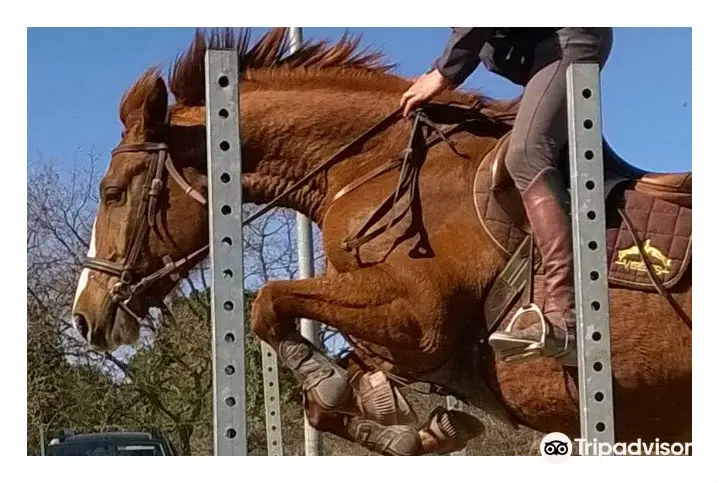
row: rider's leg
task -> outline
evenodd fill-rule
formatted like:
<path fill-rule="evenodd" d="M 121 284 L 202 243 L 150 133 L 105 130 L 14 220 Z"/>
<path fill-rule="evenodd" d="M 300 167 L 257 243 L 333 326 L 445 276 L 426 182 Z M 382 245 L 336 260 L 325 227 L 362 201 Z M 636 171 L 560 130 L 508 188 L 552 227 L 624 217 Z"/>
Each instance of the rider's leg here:
<path fill-rule="evenodd" d="M 572 61 L 596 61 L 603 67 L 612 45 L 611 29 L 568 28 L 559 31 L 557 36 L 540 44 L 536 50 L 543 52 L 553 48 L 560 48 L 561 58 L 540 69 L 527 84 L 510 141 L 506 161 L 507 168 L 520 191 L 542 260 L 545 283 L 545 304 L 542 312 L 548 324 L 545 347 L 538 345 L 543 331 L 540 316 L 534 312 L 523 312 L 515 321 L 512 330 L 493 333 L 488 342 L 497 350 L 516 353 L 526 349 L 537 355 L 567 356 L 564 363 L 575 364 L 575 312 L 574 305 L 572 236 L 569 192 L 557 168 L 559 154 L 567 141 L 566 69 Z"/>

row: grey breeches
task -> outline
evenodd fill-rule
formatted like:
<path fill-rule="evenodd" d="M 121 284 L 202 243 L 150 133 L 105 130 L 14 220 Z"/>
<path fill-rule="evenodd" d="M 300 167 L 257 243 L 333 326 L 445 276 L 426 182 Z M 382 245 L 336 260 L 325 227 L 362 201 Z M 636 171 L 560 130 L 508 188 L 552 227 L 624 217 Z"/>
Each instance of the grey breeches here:
<path fill-rule="evenodd" d="M 535 54 L 552 52 L 557 60 L 541 68 L 529 81 L 526 86 L 510 140 L 506 160 L 507 169 L 520 191 L 524 191 L 537 175 L 548 168 L 557 166 L 559 153 L 568 140 L 567 123 L 566 70 L 572 61 L 589 61 L 598 62 L 603 67 L 609 55 L 614 40 L 611 28 L 566 28 L 558 31 L 556 35 L 541 42 L 535 49 Z"/>

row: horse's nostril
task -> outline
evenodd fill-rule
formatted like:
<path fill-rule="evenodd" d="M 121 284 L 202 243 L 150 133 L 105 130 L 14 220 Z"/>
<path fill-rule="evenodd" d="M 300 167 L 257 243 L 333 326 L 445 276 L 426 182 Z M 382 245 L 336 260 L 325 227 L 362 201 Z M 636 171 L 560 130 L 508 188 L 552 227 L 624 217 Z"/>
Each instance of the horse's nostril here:
<path fill-rule="evenodd" d="M 89 331 L 89 327 L 85 317 L 79 314 L 75 314 L 73 318 L 74 318 L 74 323 L 76 329 L 84 340 L 87 340 L 88 333 Z"/>

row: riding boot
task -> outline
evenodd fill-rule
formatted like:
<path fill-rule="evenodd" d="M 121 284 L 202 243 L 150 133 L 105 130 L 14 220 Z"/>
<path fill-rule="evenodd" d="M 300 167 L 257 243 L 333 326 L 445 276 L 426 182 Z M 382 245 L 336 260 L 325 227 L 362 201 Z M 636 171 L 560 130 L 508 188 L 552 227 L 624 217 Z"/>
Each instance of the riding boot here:
<path fill-rule="evenodd" d="M 557 357 L 564 365 L 576 366 L 576 320 L 574 291 L 572 234 L 569 193 L 559 171 L 553 167 L 544 170 L 533 180 L 522 194 L 522 198 L 541 258 L 544 270 L 545 292 L 544 309 L 540 311 L 536 306 L 525 307 L 517 312 L 506 330 L 493 333 L 489 338 L 490 345 L 506 360 L 518 360 L 544 356 Z"/>

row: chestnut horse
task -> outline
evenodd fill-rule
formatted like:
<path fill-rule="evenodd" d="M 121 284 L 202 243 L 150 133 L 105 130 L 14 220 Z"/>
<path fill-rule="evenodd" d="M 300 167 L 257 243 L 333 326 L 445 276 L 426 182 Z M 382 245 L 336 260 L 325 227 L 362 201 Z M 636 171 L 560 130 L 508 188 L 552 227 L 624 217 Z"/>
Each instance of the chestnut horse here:
<path fill-rule="evenodd" d="M 473 184 L 478 165 L 509 129 L 516 105 L 452 90 L 436 101 L 479 106 L 487 121 L 479 131 L 459 130 L 427 148 L 415 188 L 411 221 L 406 217 L 353 250 L 342 245 L 396 187 L 400 168 L 380 169 L 407 148 L 411 122 L 393 114 L 410 81 L 391 75 L 380 53 L 357 50 L 358 41 L 344 37 L 337 43 L 306 42 L 297 53 L 287 55 L 288 31 L 276 28 L 253 45 L 246 30 L 239 37 L 228 30 L 208 35 L 199 31 L 185 53 L 174 62 L 166 84 L 157 69 L 148 69 L 124 95 L 118 113 L 125 129 L 100 185 L 101 201 L 94 224 L 90 250 L 72 309 L 76 329 L 92 346 L 105 351 L 137 340 L 139 320 L 177 284 L 169 272 L 185 273 L 205 255 L 208 238 L 204 55 L 208 48 L 235 48 L 240 56 L 242 168 L 241 188 L 246 203 L 267 204 L 330 158 L 335 160 L 279 201 L 279 205 L 308 215 L 321 228 L 329 273 L 312 279 L 270 282 L 261 288 L 252 308 L 251 331 L 274 348 L 302 385 L 307 413 L 312 425 L 384 454 L 424 454 L 453 452 L 483 432 L 482 424 L 467 413 L 439 408 L 421 422 L 397 388 L 416 383 L 453 395 L 512 425 L 521 424 L 543 432 L 559 431 L 578 438 L 577 371 L 546 358 L 510 365 L 497 359 L 486 344 L 483 303 L 493 280 L 506 264 L 506 257 L 492 240 L 475 212 Z M 660 293 L 611 287 L 610 309 L 616 440 L 656 439 L 686 442 L 691 436 L 691 329 Z M 310 318 L 338 329 L 355 347 L 354 353 L 337 364 L 299 336 L 296 319 Z M 691 269 L 672 292 L 677 304 L 691 315 Z M 176 103 L 168 106 L 168 85 Z"/>

